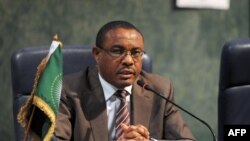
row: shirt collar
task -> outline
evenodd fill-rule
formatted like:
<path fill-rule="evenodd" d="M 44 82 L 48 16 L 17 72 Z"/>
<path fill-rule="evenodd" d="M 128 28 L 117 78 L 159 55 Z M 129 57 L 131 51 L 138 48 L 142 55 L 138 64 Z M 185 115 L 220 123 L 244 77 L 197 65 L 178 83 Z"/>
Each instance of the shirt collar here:
<path fill-rule="evenodd" d="M 100 81 L 101 84 L 104 92 L 105 100 L 105 101 L 109 100 L 114 93 L 119 89 L 109 83 L 105 80 L 103 78 L 100 74 L 99 72 L 98 74 Z M 131 94 L 132 86 L 132 85 L 128 86 L 124 88 L 129 94 Z"/>

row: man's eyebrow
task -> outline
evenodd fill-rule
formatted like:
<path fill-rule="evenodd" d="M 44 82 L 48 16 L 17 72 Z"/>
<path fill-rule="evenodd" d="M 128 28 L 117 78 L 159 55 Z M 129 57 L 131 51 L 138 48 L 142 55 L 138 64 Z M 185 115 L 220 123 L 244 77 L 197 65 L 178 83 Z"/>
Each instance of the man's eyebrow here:
<path fill-rule="evenodd" d="M 114 45 L 110 48 L 115 48 L 124 49 L 124 47 L 120 45 Z"/>
<path fill-rule="evenodd" d="M 143 50 L 139 47 L 134 47 L 131 49 L 135 50 L 140 49 L 138 50 Z"/>
<path fill-rule="evenodd" d="M 126 48 L 121 45 L 114 45 L 110 48 L 113 49 L 121 49 L 126 50 L 124 49 Z M 133 50 L 139 50 L 137 49 L 141 50 L 143 50 L 139 47 L 134 47 L 130 49 Z"/>

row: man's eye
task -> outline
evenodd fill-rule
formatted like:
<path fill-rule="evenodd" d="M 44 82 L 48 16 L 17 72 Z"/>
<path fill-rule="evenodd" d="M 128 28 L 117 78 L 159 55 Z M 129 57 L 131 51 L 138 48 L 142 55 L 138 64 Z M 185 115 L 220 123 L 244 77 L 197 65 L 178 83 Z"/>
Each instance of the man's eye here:
<path fill-rule="evenodd" d="M 110 50 L 111 53 L 116 54 L 123 54 L 124 51 L 120 49 L 113 49 L 115 50 Z"/>
<path fill-rule="evenodd" d="M 136 55 L 138 55 L 143 51 L 139 50 L 133 50 L 132 49 L 131 54 Z"/>

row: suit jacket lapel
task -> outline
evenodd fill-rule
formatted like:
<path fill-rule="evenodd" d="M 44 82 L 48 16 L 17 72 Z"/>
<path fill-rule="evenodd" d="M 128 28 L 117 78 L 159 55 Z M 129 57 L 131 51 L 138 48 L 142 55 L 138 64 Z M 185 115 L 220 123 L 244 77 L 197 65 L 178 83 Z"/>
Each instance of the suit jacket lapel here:
<path fill-rule="evenodd" d="M 86 113 L 86 117 L 90 122 L 93 133 L 94 140 L 99 140 L 108 141 L 109 137 L 107 122 L 107 118 L 106 103 L 102 88 L 98 77 L 98 73 L 96 68 L 94 69 L 90 69 L 89 67 L 87 74 L 89 75 L 87 75 L 89 82 L 88 87 L 82 91 L 83 94 L 81 95 L 83 100 L 84 101 L 82 106 L 85 107 Z M 145 126 L 145 127 L 149 129 L 149 126 L 153 104 L 153 95 L 148 91 L 143 89 L 139 86 L 137 85 L 135 80 L 135 83 L 133 84 L 131 102 L 132 100 L 131 110 L 132 124 L 137 125 L 137 124 L 141 124 Z"/>
<path fill-rule="evenodd" d="M 87 89 L 90 91 L 83 91 L 84 95 L 82 99 L 84 100 L 84 104 L 86 108 L 87 114 L 86 116 L 90 122 L 93 133 L 94 140 L 99 140 L 108 141 L 108 132 L 107 119 L 106 102 L 104 97 L 103 90 L 99 81 L 97 70 L 98 69 L 88 69 L 89 85 L 90 87 Z"/>
<path fill-rule="evenodd" d="M 133 85 L 132 94 L 132 110 L 131 108 L 132 114 L 132 124 L 141 124 L 145 126 L 145 127 L 149 129 L 149 125 L 150 121 L 151 113 L 153 105 L 153 96 L 149 91 L 145 90 L 136 84 Z"/>

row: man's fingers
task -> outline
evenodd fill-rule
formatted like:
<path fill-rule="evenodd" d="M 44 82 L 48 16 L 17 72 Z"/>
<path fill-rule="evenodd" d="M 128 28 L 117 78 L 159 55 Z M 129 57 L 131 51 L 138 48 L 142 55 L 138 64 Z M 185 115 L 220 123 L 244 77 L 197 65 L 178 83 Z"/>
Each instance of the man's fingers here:
<path fill-rule="evenodd" d="M 126 137 L 131 138 L 136 138 L 141 136 L 142 137 L 148 139 L 149 137 L 149 133 L 147 129 L 147 128 L 142 125 L 134 125 L 128 126 L 126 125 L 122 125 L 123 130 L 124 128 L 125 135 Z"/>
<path fill-rule="evenodd" d="M 128 139 L 135 139 L 143 136 L 139 133 L 135 131 L 131 131 L 125 134 L 124 135 L 125 138 Z"/>
<path fill-rule="evenodd" d="M 124 126 L 123 126 L 123 124 L 121 126 L 124 130 L 125 133 L 128 133 L 128 132 L 135 131 L 137 127 L 133 125 L 128 126 L 124 124 Z M 124 127 L 124 128 L 123 127 Z"/>
<path fill-rule="evenodd" d="M 142 125 L 138 125 L 137 129 L 139 133 L 143 135 L 144 137 L 148 138 L 149 137 L 149 133 L 147 129 L 147 128 Z"/>
<path fill-rule="evenodd" d="M 129 126 L 125 124 L 123 124 L 122 122 L 121 127 L 124 131 L 128 130 Z"/>

